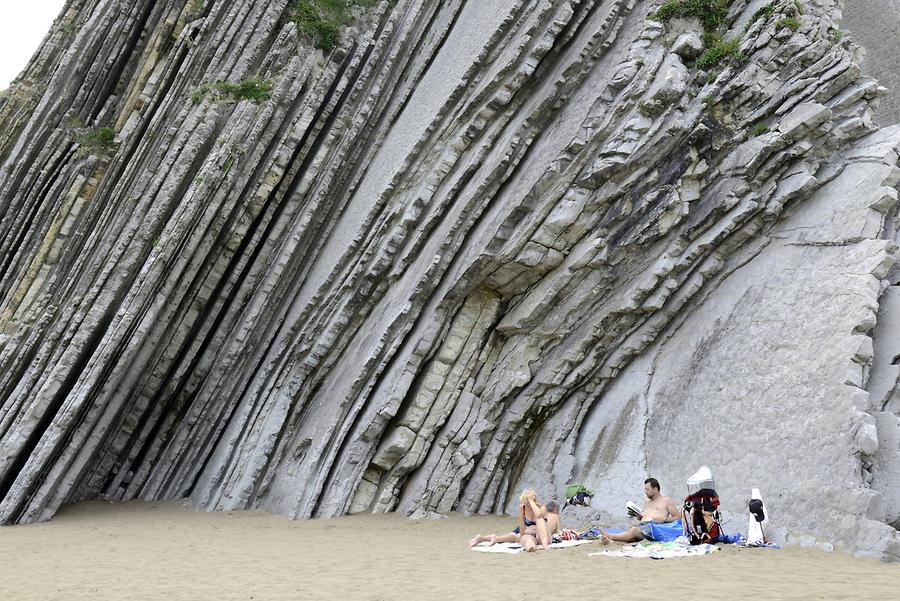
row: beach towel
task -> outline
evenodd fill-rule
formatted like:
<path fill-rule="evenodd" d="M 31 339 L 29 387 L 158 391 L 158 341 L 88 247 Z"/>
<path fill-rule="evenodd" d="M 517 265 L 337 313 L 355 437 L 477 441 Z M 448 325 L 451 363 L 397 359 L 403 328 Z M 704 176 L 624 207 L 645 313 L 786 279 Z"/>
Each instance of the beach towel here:
<path fill-rule="evenodd" d="M 474 551 L 493 553 L 515 554 L 523 551 L 523 547 L 518 543 L 499 543 L 489 546 L 485 543 L 480 544 L 470 548 Z M 587 540 L 564 540 L 550 545 L 550 549 L 557 549 L 571 547 L 594 542 Z M 543 549 L 543 545 L 537 545 L 537 549 Z"/>
<path fill-rule="evenodd" d="M 682 520 L 678 520 L 668 523 L 648 523 L 651 534 L 655 542 L 674 542 L 683 536 L 683 524 Z M 732 543 L 738 542 L 741 538 L 739 534 L 731 535 L 726 535 L 722 532 L 717 542 Z M 611 533 L 619 533 L 624 531 L 617 529 L 606 529 Z"/>
<path fill-rule="evenodd" d="M 649 524 L 652 537 L 655 541 L 663 543 L 669 543 L 674 541 L 678 538 L 683 535 L 683 524 L 682 519 L 667 523 L 656 523 L 654 522 Z"/>
<path fill-rule="evenodd" d="M 650 529 L 651 535 L 656 542 L 672 542 L 683 535 L 683 528 L 681 519 L 676 521 L 668 523 L 656 523 L 654 522 L 648 523 Z M 626 529 L 608 528 L 604 531 L 614 534 L 622 533 Z M 587 537 L 585 532 L 580 536 L 583 538 Z M 597 532 L 600 533 L 598 529 L 594 528 Z"/>
<path fill-rule="evenodd" d="M 624 546 L 619 549 L 606 549 L 602 551 L 588 554 L 590 556 L 599 556 L 660 559 L 707 555 L 719 551 L 718 547 L 710 544 L 696 545 L 685 545 L 677 543 L 667 542 L 663 543 L 659 542 L 643 542 Z"/>
<path fill-rule="evenodd" d="M 733 541 L 727 541 L 732 543 L 732 545 L 736 547 L 749 548 L 771 548 L 778 549 L 782 548 L 776 543 L 772 542 L 757 542 L 751 543 L 739 535 L 737 535 L 737 540 Z"/>

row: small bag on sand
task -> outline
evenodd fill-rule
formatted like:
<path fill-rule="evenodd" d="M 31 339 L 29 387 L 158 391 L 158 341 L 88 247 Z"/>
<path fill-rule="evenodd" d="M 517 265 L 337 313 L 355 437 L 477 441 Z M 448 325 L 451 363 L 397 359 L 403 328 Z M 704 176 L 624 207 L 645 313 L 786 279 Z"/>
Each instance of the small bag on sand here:
<path fill-rule="evenodd" d="M 564 508 L 570 505 L 590 506 L 591 501 L 594 493 L 588 489 L 582 484 L 571 484 L 567 486 L 565 493 L 566 500 L 563 507 Z"/>

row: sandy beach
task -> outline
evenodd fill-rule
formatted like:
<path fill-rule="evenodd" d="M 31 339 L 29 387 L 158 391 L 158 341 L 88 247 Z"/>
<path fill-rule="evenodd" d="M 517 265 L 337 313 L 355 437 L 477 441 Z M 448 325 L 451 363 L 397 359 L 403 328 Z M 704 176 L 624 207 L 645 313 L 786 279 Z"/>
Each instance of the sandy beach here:
<path fill-rule="evenodd" d="M 845 553 L 793 547 L 781 550 L 724 548 L 714 555 L 660 561 L 589 556 L 602 548 L 595 544 L 566 549 L 514 555 L 475 553 L 466 547 L 472 534 L 508 530 L 513 521 L 509 518 L 452 516 L 446 519 L 413 521 L 397 515 L 366 515 L 307 521 L 292 521 L 262 512 L 195 512 L 181 502 L 84 503 L 66 507 L 47 523 L 0 528 L 0 600 L 218 600 L 439 600 L 555 598 L 692 599 L 701 592 L 714 598 L 817 599 L 894 599 L 900 589 L 900 565 L 855 558 Z"/>

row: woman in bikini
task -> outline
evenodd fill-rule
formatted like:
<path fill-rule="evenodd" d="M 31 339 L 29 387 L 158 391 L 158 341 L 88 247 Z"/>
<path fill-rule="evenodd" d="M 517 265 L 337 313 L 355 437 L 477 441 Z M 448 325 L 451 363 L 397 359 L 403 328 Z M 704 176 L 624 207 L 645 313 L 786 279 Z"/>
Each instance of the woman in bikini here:
<path fill-rule="evenodd" d="M 531 552 L 535 550 L 538 543 L 542 544 L 546 550 L 550 546 L 552 533 L 556 528 L 550 529 L 548 507 L 538 504 L 535 491 L 531 490 L 525 490 L 520 497 L 519 525 L 518 529 L 521 533 L 521 541 L 524 551 Z"/>
<path fill-rule="evenodd" d="M 521 543 L 525 551 L 534 551 L 538 543 L 543 544 L 545 549 L 549 547 L 552 534 L 560 528 L 559 511 L 559 505 L 552 501 L 543 506 L 537 502 L 536 493 L 532 490 L 527 490 L 520 495 L 519 524 L 511 533 L 500 535 L 478 535 L 470 541 L 469 546 L 473 547 L 483 542 L 488 542 L 490 546 L 496 543 L 513 542 Z"/>

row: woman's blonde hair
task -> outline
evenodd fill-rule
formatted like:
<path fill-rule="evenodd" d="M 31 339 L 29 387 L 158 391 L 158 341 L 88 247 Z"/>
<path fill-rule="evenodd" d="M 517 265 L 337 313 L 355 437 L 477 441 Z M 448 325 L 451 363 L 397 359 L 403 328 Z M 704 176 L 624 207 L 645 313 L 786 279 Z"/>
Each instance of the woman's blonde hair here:
<path fill-rule="evenodd" d="M 520 502 L 524 504 L 526 503 L 529 497 L 536 499 L 536 492 L 531 489 L 526 489 L 520 496 Z"/>

